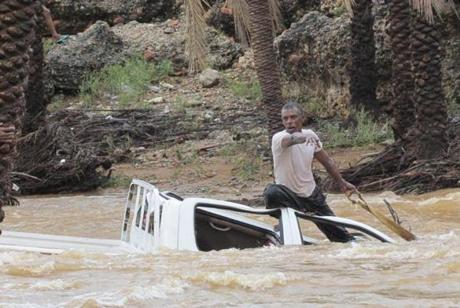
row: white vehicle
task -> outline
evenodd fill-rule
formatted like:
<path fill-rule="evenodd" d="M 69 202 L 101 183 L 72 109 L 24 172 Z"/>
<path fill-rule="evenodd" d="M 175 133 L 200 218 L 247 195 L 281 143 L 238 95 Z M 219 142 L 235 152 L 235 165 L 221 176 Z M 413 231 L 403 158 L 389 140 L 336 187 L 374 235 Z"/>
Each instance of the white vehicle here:
<path fill-rule="evenodd" d="M 123 220 L 120 240 L 112 240 L 4 231 L 0 238 L 0 249 L 10 249 L 51 253 L 58 253 L 71 249 L 106 252 L 128 251 L 133 252 L 151 252 L 162 248 L 195 251 L 207 251 L 234 248 L 254 248 L 272 245 L 305 245 L 314 244 L 318 241 L 303 234 L 299 222 L 303 220 L 313 222 L 327 223 L 346 227 L 357 231 L 361 234 L 385 242 L 394 243 L 394 240 L 383 233 L 367 225 L 349 219 L 332 216 L 319 216 L 303 213 L 290 208 L 266 209 L 259 209 L 236 203 L 206 198 L 182 198 L 170 192 L 161 192 L 154 186 L 141 180 L 134 179 L 129 188 Z M 275 224 L 269 224 L 249 216 L 262 217 L 273 220 Z"/>

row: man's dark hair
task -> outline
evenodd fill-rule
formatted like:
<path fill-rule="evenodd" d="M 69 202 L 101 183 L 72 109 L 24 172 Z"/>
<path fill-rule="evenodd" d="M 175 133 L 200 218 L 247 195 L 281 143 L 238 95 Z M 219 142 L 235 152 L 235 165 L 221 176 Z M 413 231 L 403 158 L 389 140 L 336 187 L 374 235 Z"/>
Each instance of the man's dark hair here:
<path fill-rule="evenodd" d="M 287 101 L 289 102 L 285 103 L 281 110 L 281 112 L 287 110 L 293 110 L 293 109 L 297 110 L 298 114 L 303 117 L 304 116 L 304 112 L 302 107 L 297 102 L 291 101 Z"/>

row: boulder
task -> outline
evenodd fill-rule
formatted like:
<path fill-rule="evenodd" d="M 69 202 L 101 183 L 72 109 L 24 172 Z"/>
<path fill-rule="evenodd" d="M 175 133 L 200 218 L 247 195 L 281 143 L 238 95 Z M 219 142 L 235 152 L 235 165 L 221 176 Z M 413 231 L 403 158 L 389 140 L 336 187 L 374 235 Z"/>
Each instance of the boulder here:
<path fill-rule="evenodd" d="M 182 30 L 183 26 L 183 22 L 176 22 L 176 20 L 168 20 L 164 22 L 150 23 L 141 23 L 133 21 L 123 25 L 116 26 L 112 28 L 113 32 L 122 40 L 128 54 L 143 54 L 148 61 L 158 62 L 162 60 L 170 60 L 176 72 L 181 72 L 187 68 L 187 63 L 185 55 L 185 36 Z M 173 32 L 169 31 L 171 28 L 175 30 Z M 148 53 L 148 59 L 146 56 Z"/>
<path fill-rule="evenodd" d="M 221 31 L 230 36 L 234 37 L 235 33 L 233 15 L 233 11 L 226 9 L 224 5 L 228 2 L 224 0 L 217 0 L 210 2 L 211 7 L 207 13 L 206 20 L 209 25 Z M 315 9 L 319 9 L 320 5 L 320 0 L 278 0 L 281 14 L 283 19 L 282 22 L 285 28 L 289 28 L 291 23 L 299 19 L 307 12 Z"/>
<path fill-rule="evenodd" d="M 145 24 L 134 21 L 124 25 L 115 26 L 112 29 L 115 34 L 121 38 L 126 48 L 127 53 L 132 54 L 142 54 L 147 55 L 150 60 L 157 62 L 166 59 L 172 62 L 176 73 L 184 72 L 188 68 L 188 63 L 185 54 L 185 43 L 186 39 L 185 26 L 185 22 L 180 19 L 171 19 L 163 22 Z M 209 48 L 208 62 L 211 67 L 217 69 L 223 69 L 230 68 L 237 60 L 242 53 L 242 49 L 240 45 L 217 31 L 215 29 L 209 28 L 207 40 Z"/>
<path fill-rule="evenodd" d="M 199 76 L 199 80 L 202 86 L 206 88 L 209 88 L 214 86 L 218 84 L 220 80 L 220 75 L 218 71 L 211 69 L 205 69 Z"/>
<path fill-rule="evenodd" d="M 293 23 L 289 29 L 276 38 L 275 43 L 282 69 L 286 76 L 291 80 L 298 82 L 306 95 L 317 96 L 322 95 L 330 109 L 339 110 L 343 109 L 342 104 L 347 104 L 349 97 L 349 71 L 351 63 L 350 44 L 351 35 L 349 18 L 344 15 L 338 18 L 330 18 L 319 12 L 315 11 L 306 14 L 300 21 Z"/>
<path fill-rule="evenodd" d="M 47 53 L 46 63 L 46 67 L 53 82 L 55 89 L 67 92 L 74 92 L 78 91 L 84 77 L 89 73 L 100 69 L 106 65 L 113 64 L 121 62 L 124 56 L 122 40 L 112 32 L 109 26 L 106 22 L 98 21 L 85 32 L 71 37 L 64 45 L 58 45 Z"/>
<path fill-rule="evenodd" d="M 98 21 L 86 31 L 70 38 L 65 44 L 57 45 L 47 53 L 46 64 L 46 72 L 50 77 L 55 89 L 59 91 L 70 92 L 77 92 L 84 78 L 88 73 L 99 70 L 106 65 L 120 63 L 129 56 L 143 55 L 146 60 L 154 62 L 159 62 L 163 60 L 171 60 L 176 74 L 182 74 L 186 72 L 188 64 L 185 54 L 185 40 L 184 23 L 175 19 L 171 19 L 164 22 L 145 24 L 134 21 L 124 25 L 120 25 L 110 28 L 106 22 Z M 208 44 L 209 48 L 208 61 L 210 67 L 217 69 L 225 69 L 231 67 L 242 53 L 241 46 L 209 27 L 208 36 Z"/>
<path fill-rule="evenodd" d="M 95 22 L 99 20 L 105 21 L 111 25 L 119 23 L 125 23 L 134 20 L 141 22 L 149 22 L 163 20 L 173 15 L 176 10 L 176 1 L 172 0 L 77 0 L 60 0 L 58 1 L 50 1 L 48 6 L 52 13 L 54 19 L 58 25 L 58 30 L 60 33 L 73 34 L 83 31 Z"/>

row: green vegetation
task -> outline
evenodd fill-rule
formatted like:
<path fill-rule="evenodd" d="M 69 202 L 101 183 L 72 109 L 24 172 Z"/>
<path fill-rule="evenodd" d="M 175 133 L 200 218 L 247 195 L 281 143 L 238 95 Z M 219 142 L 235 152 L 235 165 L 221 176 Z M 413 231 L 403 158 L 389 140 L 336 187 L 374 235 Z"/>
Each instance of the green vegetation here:
<path fill-rule="evenodd" d="M 460 116 L 460 97 L 458 97 L 452 98 L 448 97 L 448 114 L 452 116 Z"/>
<path fill-rule="evenodd" d="M 304 104 L 303 102 L 304 108 L 304 110 L 309 114 L 321 116 L 322 115 L 326 115 L 330 113 L 330 109 L 325 102 L 319 99 L 315 98 L 309 98 Z"/>
<path fill-rule="evenodd" d="M 384 124 L 375 123 L 367 113 L 363 110 L 354 113 L 356 124 L 355 126 L 347 129 L 341 128 L 339 124 L 327 122 L 321 126 L 319 130 L 327 141 L 327 145 L 332 148 L 337 147 L 357 146 L 372 145 L 392 138 L 392 132 L 388 122 L 382 123 Z"/>
<path fill-rule="evenodd" d="M 108 97 L 118 102 L 121 107 L 135 106 L 139 106 L 139 102 L 151 83 L 159 81 L 168 76 L 172 71 L 172 65 L 170 61 L 163 61 L 155 65 L 150 63 L 139 57 L 132 57 L 123 63 L 107 66 L 95 73 L 88 75 L 84 80 L 80 88 L 80 92 L 86 107 L 90 107 L 95 101 Z"/>
<path fill-rule="evenodd" d="M 44 55 L 47 55 L 50 50 L 55 46 L 56 46 L 56 42 L 52 39 L 48 38 L 45 38 L 42 40 L 43 44 L 43 49 Z"/>
<path fill-rule="evenodd" d="M 127 188 L 131 182 L 131 177 L 124 175 L 112 175 L 108 181 L 104 183 L 101 187 L 104 188 L 118 188 L 123 187 Z"/>
<path fill-rule="evenodd" d="M 336 17 L 340 17 L 342 15 L 347 12 L 347 10 L 345 6 L 339 5 L 341 6 L 336 6 L 332 11 L 333 16 Z"/>
<path fill-rule="evenodd" d="M 258 81 L 252 81 L 246 82 L 235 80 L 230 80 L 232 81 L 227 81 L 228 86 L 233 94 L 238 97 L 242 97 L 253 101 L 257 101 L 261 99 L 262 97 L 262 93 L 260 85 Z"/>

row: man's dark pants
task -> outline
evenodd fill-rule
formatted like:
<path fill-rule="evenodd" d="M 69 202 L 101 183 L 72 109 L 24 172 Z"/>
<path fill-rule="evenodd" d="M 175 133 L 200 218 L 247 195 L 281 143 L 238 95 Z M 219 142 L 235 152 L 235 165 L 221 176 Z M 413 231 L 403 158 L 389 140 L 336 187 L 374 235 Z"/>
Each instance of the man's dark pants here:
<path fill-rule="evenodd" d="M 282 207 L 289 207 L 302 212 L 308 212 L 320 216 L 335 216 L 334 214 L 326 202 L 326 198 L 319 188 L 317 186 L 310 197 L 300 197 L 284 185 L 276 184 L 269 184 L 264 191 L 264 198 L 265 204 L 267 209 Z M 345 228 L 323 223 L 315 223 L 318 227 L 327 237 L 330 241 L 337 242 L 347 242 L 353 239 L 352 237 Z"/>

